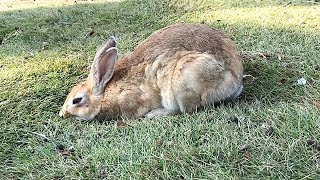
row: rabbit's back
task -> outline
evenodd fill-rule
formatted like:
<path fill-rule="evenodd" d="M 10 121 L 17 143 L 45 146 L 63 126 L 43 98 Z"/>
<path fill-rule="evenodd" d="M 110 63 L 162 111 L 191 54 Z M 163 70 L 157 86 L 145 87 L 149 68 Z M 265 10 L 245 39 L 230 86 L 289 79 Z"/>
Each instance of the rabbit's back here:
<path fill-rule="evenodd" d="M 235 76 L 242 75 L 242 65 L 235 45 L 229 37 L 222 32 L 218 30 L 211 28 L 206 25 L 200 24 L 176 24 L 164 28 L 157 31 L 152 34 L 145 40 L 140 43 L 135 49 L 132 53 L 128 54 L 123 57 L 123 62 L 119 63 L 120 69 L 126 69 L 130 66 L 139 64 L 147 62 L 151 63 L 156 60 L 159 56 L 163 56 L 165 53 L 167 57 L 174 56 L 177 52 L 186 51 L 192 51 L 202 53 L 206 53 L 214 55 L 216 60 L 225 62 L 228 69 L 230 69 Z"/>
<path fill-rule="evenodd" d="M 218 30 L 214 29 L 202 24 L 176 24 L 171 26 L 161 29 L 157 31 L 139 45 L 135 50 L 135 54 L 145 54 L 146 57 L 150 57 L 152 59 L 166 51 L 170 50 L 171 52 L 182 51 L 187 51 L 206 52 L 214 55 L 218 58 L 229 59 L 236 59 L 238 54 L 235 46 L 231 39 L 222 32 Z"/>

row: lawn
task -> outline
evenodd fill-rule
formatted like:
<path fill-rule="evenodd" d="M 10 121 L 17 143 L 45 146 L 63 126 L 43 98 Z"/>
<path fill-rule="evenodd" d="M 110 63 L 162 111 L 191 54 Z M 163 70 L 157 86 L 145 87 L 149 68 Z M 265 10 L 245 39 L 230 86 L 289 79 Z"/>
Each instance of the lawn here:
<path fill-rule="evenodd" d="M 79 1 L 57 0 L 53 1 L 35 0 L 5 0 L 0 2 L 0 179 L 320 179 L 320 6 L 320 2 L 303 0 L 244 0 L 143 0 Z M 243 58 L 245 81 L 245 89 L 239 98 L 228 104 L 215 107 L 208 107 L 204 110 L 196 113 L 151 119 L 123 119 L 121 123 L 116 121 L 106 122 L 96 121 L 85 123 L 72 119 L 61 119 L 58 114 L 66 96 L 72 86 L 86 78 L 97 47 L 108 37 L 113 35 L 117 38 L 120 56 L 134 49 L 136 45 L 156 30 L 176 22 L 187 22 L 202 23 L 225 31 L 236 43 Z M 297 83 L 300 78 L 305 78 L 306 83 Z"/>

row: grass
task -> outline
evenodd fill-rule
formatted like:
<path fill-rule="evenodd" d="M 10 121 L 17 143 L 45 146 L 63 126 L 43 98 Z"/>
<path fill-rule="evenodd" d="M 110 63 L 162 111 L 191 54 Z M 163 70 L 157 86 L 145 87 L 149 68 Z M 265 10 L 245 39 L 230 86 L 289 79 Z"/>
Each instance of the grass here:
<path fill-rule="evenodd" d="M 298 0 L 294 1 L 212 0 L 173 0 L 157 1 L 153 0 L 117 1 L 57 1 L 2 1 L 0 14 L 0 179 L 221 179 L 320 179 L 320 151 L 306 143 L 309 138 L 320 144 L 320 74 L 319 70 L 320 38 L 320 6 L 317 2 Z M 71 86 L 85 78 L 97 47 L 106 37 L 113 35 L 117 37 L 121 54 L 131 51 L 137 44 L 157 29 L 177 22 L 189 22 L 204 23 L 223 30 L 228 33 L 237 44 L 242 55 L 246 74 L 245 89 L 240 98 L 229 104 L 214 108 L 210 107 L 201 112 L 157 119 L 126 119 L 127 126 L 121 126 L 115 122 L 104 122 L 80 123 L 75 120 L 63 120 L 56 116 Z M 308 80 L 306 85 L 298 85 L 297 80 L 303 77 Z"/>

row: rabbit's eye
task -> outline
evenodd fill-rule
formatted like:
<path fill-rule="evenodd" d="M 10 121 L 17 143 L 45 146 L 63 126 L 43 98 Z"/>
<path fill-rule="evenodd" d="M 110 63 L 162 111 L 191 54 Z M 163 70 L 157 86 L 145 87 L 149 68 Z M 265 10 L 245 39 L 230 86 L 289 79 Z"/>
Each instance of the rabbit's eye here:
<path fill-rule="evenodd" d="M 73 104 L 77 104 L 81 102 L 82 98 L 83 97 L 77 97 L 79 98 L 74 98 L 72 102 Z"/>

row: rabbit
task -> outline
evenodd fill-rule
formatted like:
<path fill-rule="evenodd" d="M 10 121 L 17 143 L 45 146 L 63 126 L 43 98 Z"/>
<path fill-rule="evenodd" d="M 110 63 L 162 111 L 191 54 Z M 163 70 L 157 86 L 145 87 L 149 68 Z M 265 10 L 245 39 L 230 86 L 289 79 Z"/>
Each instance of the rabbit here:
<path fill-rule="evenodd" d="M 83 82 L 73 87 L 66 100 L 59 114 L 62 118 L 73 117 L 82 120 L 89 121 L 95 118 L 102 118 L 106 120 L 115 120 L 119 118 L 135 118 L 146 117 L 151 118 L 159 116 L 168 116 L 183 113 L 189 113 L 194 112 L 199 108 L 237 97 L 242 91 L 243 66 L 235 44 L 226 34 L 220 31 L 203 24 L 199 24 L 179 23 L 166 27 L 155 32 L 137 46 L 134 51 L 126 54 L 121 58 L 116 61 L 118 50 L 116 46 L 116 41 L 113 36 L 108 40 L 98 49 L 94 58 L 88 78 Z"/>

